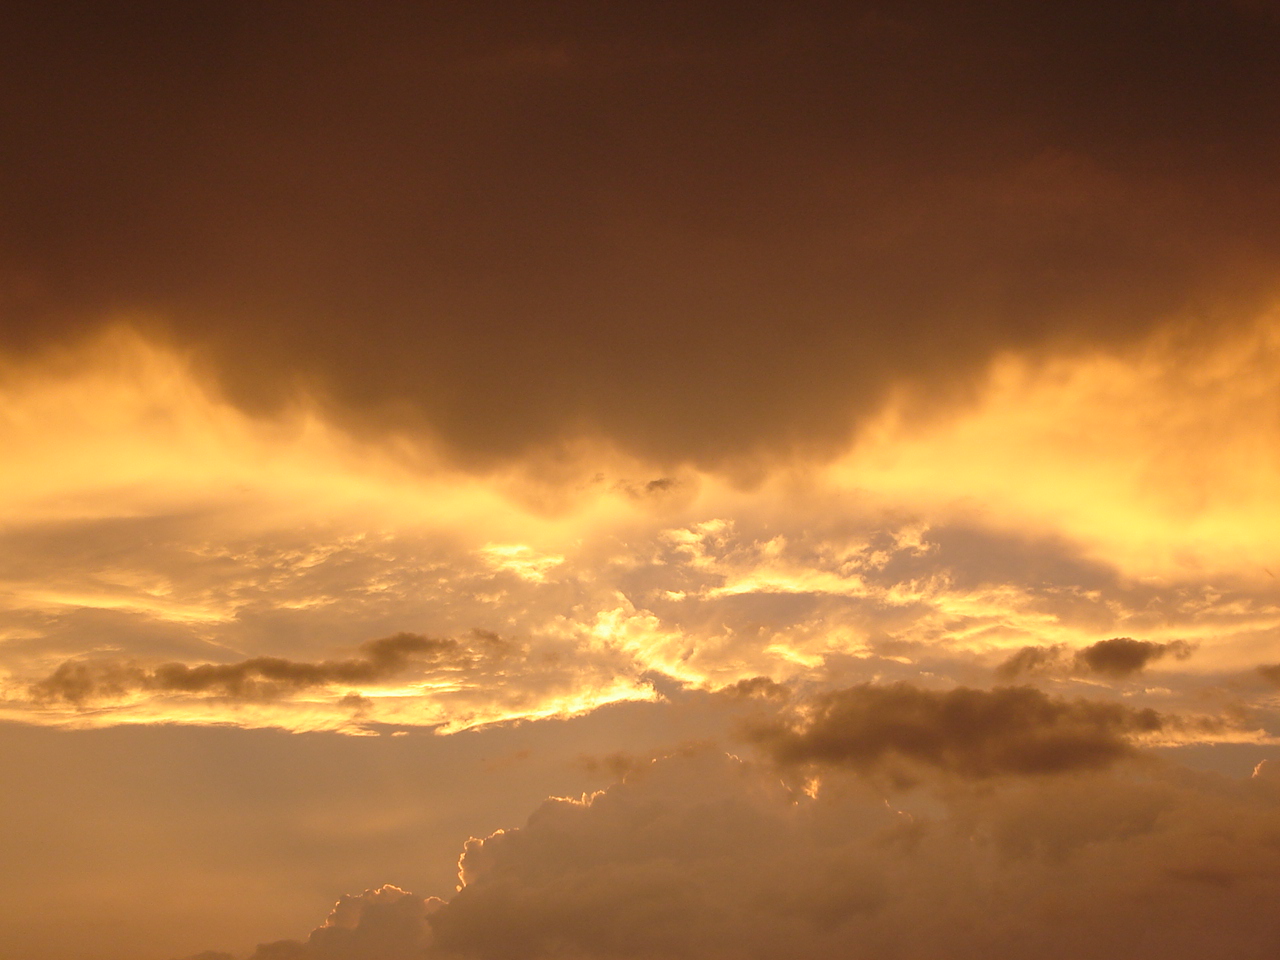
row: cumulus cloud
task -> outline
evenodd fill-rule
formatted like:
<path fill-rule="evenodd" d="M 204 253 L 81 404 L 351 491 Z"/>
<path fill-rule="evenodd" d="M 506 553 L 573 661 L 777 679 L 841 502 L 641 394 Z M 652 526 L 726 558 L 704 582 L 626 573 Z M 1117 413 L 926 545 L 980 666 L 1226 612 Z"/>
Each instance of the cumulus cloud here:
<path fill-rule="evenodd" d="M 1059 670 L 1098 674 L 1114 679 L 1126 679 L 1140 672 L 1153 662 L 1167 656 L 1183 661 L 1195 651 L 1195 645 L 1183 640 L 1161 642 L 1138 640 L 1127 637 L 1115 637 L 1097 642 L 1070 653 L 1065 645 L 1027 646 L 1013 654 L 996 668 L 996 675 L 1002 679 L 1011 680 L 1020 675 L 1043 673 Z"/>
<path fill-rule="evenodd" d="M 865 684 L 819 695 L 800 709 L 794 717 L 756 722 L 748 735 L 782 765 L 833 765 L 865 772 L 903 762 L 979 779 L 1004 774 L 1044 774 L 1103 767 L 1133 753 L 1132 739 L 1161 731 L 1166 722 L 1156 711 L 1088 700 L 1060 700 L 1030 687 L 1007 687 L 985 690 L 962 688 L 938 692 L 899 682 L 888 686 Z"/>
<path fill-rule="evenodd" d="M 1051 645 L 1049 646 L 1026 646 L 1020 649 L 998 665 L 995 671 L 997 678 L 1006 681 L 1016 679 L 1019 675 L 1041 673 L 1061 664 L 1063 656 L 1063 645 Z"/>
<path fill-rule="evenodd" d="M 522 827 L 468 842 L 459 865 L 463 888 L 447 903 L 428 902 L 388 888 L 347 899 L 308 940 L 261 946 L 252 960 L 365 960 L 415 957 L 424 960 L 610 960 L 614 958 L 822 958 L 838 956 L 1035 959 L 1088 956 L 1106 960 L 1190 960 L 1210 956 L 1270 958 L 1280 935 L 1272 906 L 1280 887 L 1280 787 L 1264 777 L 1235 781 L 1157 765 L 1136 772 L 1090 770 L 1048 780 L 1033 777 L 936 791 L 927 786 L 904 794 L 881 794 L 862 779 L 828 771 L 821 788 L 804 792 L 781 785 L 772 769 L 699 747 L 633 769 L 622 783 L 583 799 L 548 799 Z"/>
<path fill-rule="evenodd" d="M 441 902 L 434 898 L 421 899 L 390 884 L 354 896 L 348 895 L 339 900 L 322 926 L 313 931 L 306 941 L 286 940 L 259 945 L 248 960 L 422 960 L 430 934 L 427 922 L 428 915 L 439 907 Z"/>

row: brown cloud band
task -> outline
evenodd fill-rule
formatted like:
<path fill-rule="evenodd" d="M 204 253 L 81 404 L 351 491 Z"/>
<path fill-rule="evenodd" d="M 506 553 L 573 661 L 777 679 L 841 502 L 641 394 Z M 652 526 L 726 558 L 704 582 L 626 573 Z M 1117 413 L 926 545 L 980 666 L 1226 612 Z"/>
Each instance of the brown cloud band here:
<path fill-rule="evenodd" d="M 1134 709 L 1118 704 L 1081 700 L 1058 700 L 1030 687 L 1004 687 L 987 691 L 962 687 L 947 691 L 926 690 L 904 682 L 886 686 L 865 684 L 819 696 L 797 717 L 757 723 L 748 733 L 776 761 L 788 767 L 813 763 L 869 772 L 903 760 L 967 777 L 981 778 L 1007 774 L 1045 774 L 1104 767 L 1133 753 L 1132 737 L 1161 731 L 1166 721 L 1154 709 Z"/>
<path fill-rule="evenodd" d="M 1193 644 L 1179 640 L 1163 643 L 1139 640 L 1127 637 L 1116 637 L 1097 642 L 1076 651 L 1069 658 L 1067 649 L 1060 645 L 1024 647 L 999 665 L 996 670 L 997 676 L 1005 680 L 1011 680 L 1022 674 L 1034 674 L 1059 669 L 1083 673 L 1093 673 L 1116 679 L 1123 679 L 1139 673 L 1153 662 L 1169 655 L 1183 661 L 1196 649 Z"/>
<path fill-rule="evenodd" d="M 114 312 L 142 311 L 179 342 L 200 347 L 236 399 L 252 407 L 277 402 L 301 380 L 323 390 L 354 421 L 373 428 L 424 424 L 470 460 L 509 456 L 585 427 L 653 457 L 713 463 L 760 448 L 841 444 L 852 420 L 906 377 L 948 392 L 999 351 L 1061 342 L 1122 344 L 1174 316 L 1249 313 L 1272 296 L 1277 262 L 1275 19 L 1242 3 L 1075 3 L 1057 8 L 927 2 L 904 4 L 701 4 L 699 14 L 663 5 L 535 4 L 519 19 L 472 7 L 387 14 L 327 1 L 296 8 L 225 2 L 194 16 L 167 11 L 60 21 L 13 12 L 0 25 L 0 63 L 15 97 L 0 105 L 0 125 L 8 132 L 0 239 L 0 339 L 19 347 L 63 339 Z"/>
<path fill-rule="evenodd" d="M 438 662 L 457 655 L 460 647 L 456 640 L 431 638 L 409 633 L 400 633 L 361 644 L 362 657 L 309 663 L 274 657 L 257 657 L 230 664 L 201 664 L 194 666 L 173 662 L 148 669 L 133 663 L 66 661 L 47 677 L 31 686 L 32 695 L 41 700 L 59 700 L 75 704 L 98 700 L 120 698 L 134 692 L 211 693 L 232 697 L 268 698 L 303 689 L 334 684 L 379 683 L 402 673 L 414 662 Z"/>

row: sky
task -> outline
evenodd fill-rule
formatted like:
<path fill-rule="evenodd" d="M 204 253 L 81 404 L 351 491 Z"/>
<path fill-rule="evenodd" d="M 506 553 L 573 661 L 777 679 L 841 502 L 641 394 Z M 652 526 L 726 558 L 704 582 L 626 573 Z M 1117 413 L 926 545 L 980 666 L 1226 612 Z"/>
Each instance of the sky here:
<path fill-rule="evenodd" d="M 0 18 L 0 798 L 0 960 L 649 960 L 1275 957 L 1280 942 L 1280 185 L 1280 8 L 1268 1 L 703 3 L 63 3 L 9 3 Z"/>

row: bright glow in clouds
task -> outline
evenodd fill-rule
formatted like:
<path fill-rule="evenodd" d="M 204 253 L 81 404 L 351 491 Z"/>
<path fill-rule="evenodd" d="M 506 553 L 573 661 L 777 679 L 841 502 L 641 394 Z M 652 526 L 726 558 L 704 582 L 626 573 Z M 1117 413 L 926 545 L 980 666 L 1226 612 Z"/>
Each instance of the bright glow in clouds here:
<path fill-rule="evenodd" d="M 383 725 L 427 725 L 447 731 L 508 720 L 575 715 L 618 700 L 657 698 L 662 682 L 715 689 L 757 676 L 809 686 L 909 677 L 939 686 L 992 682 L 993 669 L 1023 647 L 1077 649 L 1115 635 L 1182 645 L 1192 656 L 1154 660 L 1142 675 L 1119 680 L 1062 669 L 1026 676 L 1028 681 L 1150 701 L 1165 709 L 1205 703 L 1237 711 L 1233 738 L 1269 730 L 1274 694 L 1251 669 L 1269 659 L 1280 625 L 1274 575 L 1280 568 L 1280 326 L 1270 320 L 1215 343 L 1192 343 L 1167 332 L 1122 355 L 1094 353 L 1044 360 L 1004 355 L 967 403 L 915 417 L 906 398 L 891 403 L 834 462 L 776 461 L 753 488 L 679 466 L 644 464 L 589 439 L 485 474 L 459 471 L 423 437 L 352 438 L 327 418 L 323 404 L 303 395 L 282 415 L 255 418 L 223 400 L 187 358 L 121 328 L 79 350 L 4 369 L 0 384 L 0 539 L 1 717 L 55 725 L 178 722 L 369 732 Z M 450 642 L 450 655 L 359 666 L 362 644 L 402 634 Z"/>
<path fill-rule="evenodd" d="M 1081 544 L 1089 553 L 1137 577 L 1229 573 L 1259 580 L 1275 572 L 1280 529 L 1280 324 L 1270 318 L 1233 337 L 1215 342 L 1167 331 L 1120 356 L 1100 352 L 1036 361 L 1015 354 L 998 358 L 976 402 L 920 430 L 903 423 L 902 409 L 892 409 L 866 431 L 863 441 L 836 471 L 840 484 L 870 488 L 920 505 L 965 504 L 990 523 L 1024 531 L 1028 523 Z"/>

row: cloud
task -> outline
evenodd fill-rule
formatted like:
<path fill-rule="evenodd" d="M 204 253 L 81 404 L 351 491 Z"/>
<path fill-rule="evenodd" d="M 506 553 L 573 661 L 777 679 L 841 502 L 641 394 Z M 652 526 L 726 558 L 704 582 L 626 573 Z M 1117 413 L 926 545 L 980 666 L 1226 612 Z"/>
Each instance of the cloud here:
<path fill-rule="evenodd" d="M 431 727 L 444 734 L 494 723 L 580 715 L 608 703 L 654 700 L 658 695 L 652 683 L 640 675 L 629 658 L 606 649 L 581 657 L 573 645 L 550 638 L 536 645 L 508 640 L 489 630 L 473 629 L 465 639 L 440 639 L 404 632 L 362 644 L 360 657 L 312 662 L 260 656 L 228 664 L 171 662 L 148 667 L 137 661 L 105 658 L 67 661 L 36 682 L 10 686 L 11 696 L 1 703 L 15 719 L 82 728 L 129 723 L 233 724 L 243 727 L 277 727 L 295 731 L 328 730 L 360 736 L 388 726 Z"/>
<path fill-rule="evenodd" d="M 1167 655 L 1183 660 L 1193 653 L 1193 646 L 1185 641 L 1172 641 L 1165 643 L 1136 640 L 1126 637 L 1117 637 L 1098 642 L 1076 652 L 1074 659 L 1076 664 L 1096 673 L 1118 678 L 1124 678 L 1141 671 L 1150 663 Z"/>
<path fill-rule="evenodd" d="M 1035 673 L 1060 665 L 1063 654 L 1063 648 L 1060 644 L 1050 646 L 1027 646 L 1020 649 L 996 667 L 995 673 L 998 678 L 1005 681 L 1010 681 L 1022 674 Z"/>
<path fill-rule="evenodd" d="M 1258 673 L 1264 678 L 1275 685 L 1280 686 L 1280 664 L 1276 665 L 1262 665 L 1257 668 Z"/>
<path fill-rule="evenodd" d="M 1166 656 L 1181 660 L 1188 658 L 1196 648 L 1194 644 L 1180 640 L 1161 642 L 1137 640 L 1127 637 L 1117 637 L 1097 642 L 1075 651 L 1069 658 L 1065 645 L 1039 646 L 1027 646 L 1013 654 L 996 668 L 997 676 L 1005 680 L 1011 680 L 1022 674 L 1034 674 L 1060 670 L 1073 670 L 1078 673 L 1094 673 L 1116 679 L 1125 679 L 1142 671 L 1149 664 Z"/>
<path fill-rule="evenodd" d="M 463 888 L 446 903 L 429 905 L 400 891 L 351 898 L 309 940 L 259 949 L 253 960 L 365 960 L 414 956 L 429 960 L 613 960 L 617 958 L 824 958 L 838 955 L 1035 960 L 1058 956 L 1088 956 L 1104 960 L 1191 960 L 1216 954 L 1259 960 L 1272 956 L 1277 931 L 1271 906 L 1280 882 L 1280 788 L 1262 777 L 1238 781 L 1154 765 L 1134 776 L 1118 770 L 1079 771 L 1053 780 L 1026 778 L 884 795 L 861 779 L 827 771 L 820 788 L 805 792 L 782 785 L 771 767 L 733 759 L 713 749 L 696 747 L 633 769 L 622 783 L 582 799 L 549 799 L 520 827 L 468 842 L 459 864 Z M 370 951 L 377 935 L 383 954 Z"/>
<path fill-rule="evenodd" d="M 713 690 L 761 676 L 776 684 L 842 686 L 869 679 L 910 679 L 924 670 L 955 684 L 983 685 L 994 662 L 1021 648 L 1076 650 L 1104 637 L 1134 637 L 1165 650 L 1161 667 L 1176 668 L 1179 641 L 1201 644 L 1194 671 L 1163 669 L 1160 690 L 1132 692 L 1159 709 L 1174 709 L 1203 672 L 1251 669 L 1280 624 L 1271 583 L 1250 580 L 1246 562 L 1210 584 L 1203 569 L 1150 579 L 1093 555 L 1087 543 L 1024 524 L 977 484 L 982 514 L 863 492 L 848 463 L 805 472 L 802 484 L 782 470 L 747 491 L 688 467 L 670 496 L 636 498 L 614 478 L 659 475 L 593 447 L 582 455 L 607 470 L 578 487 L 553 467 L 541 487 L 522 469 L 480 478 L 423 462 L 413 443 L 399 452 L 360 443 L 308 405 L 283 418 L 250 418 L 209 391 L 189 357 L 127 337 L 90 355 L 72 352 L 52 366 L 17 364 L 0 379 L 0 396 L 15 415 L 0 423 L 3 530 L 0 534 L 0 714 L 45 723 L 181 722 L 353 729 L 355 700 L 339 703 L 329 686 L 383 667 L 330 659 L 358 639 L 402 633 L 461 638 L 474 628 L 510 637 L 514 649 L 500 663 L 470 640 L 461 661 L 416 655 L 397 696 L 373 697 L 356 724 L 470 724 L 569 714 L 618 699 L 652 696 L 652 676 Z M 996 387 L 998 411 L 964 413 L 934 425 L 946 438 L 920 469 L 936 494 L 976 463 L 957 449 L 946 471 L 929 465 L 965 437 L 969 453 L 999 441 L 1012 451 L 1086 396 L 1089 422 L 1112 396 L 1174 396 L 1194 370 L 1163 363 L 1084 360 Z M 1266 408 L 1245 401 L 1272 392 L 1277 341 L 1227 356 L 1198 391 L 1230 397 L 1224 411 Z M 867 440 L 890 459 L 931 435 L 903 429 L 895 438 Z M 1167 517 L 1158 531 L 1199 557 L 1194 527 Z M 1108 676 L 1065 654 L 1048 679 Z M 1171 423 L 1162 400 L 1128 426 Z M 1213 549 L 1238 554 L 1230 533 L 1212 538 Z M 1123 535 L 1141 545 L 1152 531 L 1141 524 Z M 1047 492 L 1072 501 L 1076 488 L 1058 484 Z M 1200 403 L 1181 409 L 1201 431 Z M 1029 662 L 1009 664 L 1003 676 L 1025 675 Z M 1035 403 L 1018 402 L 1027 382 Z M 1267 525 L 1253 517 L 1250 536 Z"/>
<path fill-rule="evenodd" d="M 14 201 L 0 230 L 4 338 L 25 349 L 72 337 L 113 309 L 165 315 L 149 323 L 202 355 L 243 407 L 267 408 L 301 380 L 327 395 L 340 415 L 371 430 L 423 429 L 471 463 L 503 461 L 586 428 L 660 461 L 726 464 L 756 451 L 839 446 L 850 425 L 905 379 L 945 394 L 962 386 L 998 351 L 1076 343 L 1122 344 L 1170 317 L 1246 313 L 1273 292 L 1276 260 L 1273 124 L 1277 82 L 1266 68 L 1278 25 L 1229 3 L 1127 8 L 1090 0 L 1053 14 L 928 2 L 889 12 L 815 4 L 765 4 L 723 29 L 723 3 L 698 16 L 571 3 L 499 29 L 485 12 L 361 14 L 329 2 L 318 15 L 219 8 L 192 22 L 165 16 L 158 31 L 121 17 L 85 28 L 11 14 L 4 23 L 6 81 L 27 94 L 4 109 Z"/>
<path fill-rule="evenodd" d="M 322 926 L 313 931 L 306 941 L 284 940 L 260 945 L 247 960 L 422 960 L 430 935 L 428 916 L 442 904 L 435 898 L 421 899 L 390 884 L 353 896 L 344 896 L 339 900 Z"/>
<path fill-rule="evenodd" d="M 276 657 L 258 657 L 231 664 L 201 664 L 165 663 L 149 669 L 132 664 L 68 661 L 57 667 L 51 675 L 31 685 L 32 694 L 39 700 L 63 700 L 77 705 L 93 700 L 119 698 L 138 691 L 215 694 L 232 697 L 269 698 L 312 687 L 382 683 L 401 674 L 416 662 L 435 662 L 457 658 L 460 650 L 456 640 L 428 638 L 406 632 L 362 643 L 363 657 L 314 663 L 292 661 Z"/>
<path fill-rule="evenodd" d="M 738 699 L 754 699 L 784 701 L 790 696 L 791 690 L 785 685 L 776 682 L 767 677 L 758 676 L 741 680 L 735 683 L 722 688 L 718 692 L 730 697 Z"/>
<path fill-rule="evenodd" d="M 792 718 L 760 721 L 747 734 L 781 765 L 831 765 L 867 772 L 905 761 L 974 779 L 1007 774 L 1046 774 L 1104 767 L 1134 754 L 1132 739 L 1162 731 L 1166 722 L 1156 711 L 1088 700 L 1059 700 L 1031 687 L 1002 687 L 987 691 L 961 687 L 945 691 L 926 690 L 904 682 L 886 686 L 866 684 L 817 696 Z"/>

